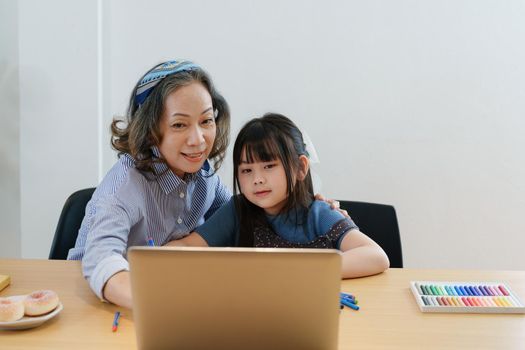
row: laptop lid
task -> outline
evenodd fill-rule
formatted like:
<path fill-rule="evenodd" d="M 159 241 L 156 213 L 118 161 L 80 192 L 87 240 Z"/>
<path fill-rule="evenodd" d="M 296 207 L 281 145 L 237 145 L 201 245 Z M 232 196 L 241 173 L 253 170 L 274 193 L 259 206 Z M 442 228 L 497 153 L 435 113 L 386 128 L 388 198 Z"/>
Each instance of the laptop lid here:
<path fill-rule="evenodd" d="M 133 247 L 128 251 L 133 301 L 133 315 L 139 349 L 337 349 L 339 318 L 339 297 L 341 278 L 341 256 L 338 250 L 316 249 L 239 248 L 185 248 L 163 247 Z"/>

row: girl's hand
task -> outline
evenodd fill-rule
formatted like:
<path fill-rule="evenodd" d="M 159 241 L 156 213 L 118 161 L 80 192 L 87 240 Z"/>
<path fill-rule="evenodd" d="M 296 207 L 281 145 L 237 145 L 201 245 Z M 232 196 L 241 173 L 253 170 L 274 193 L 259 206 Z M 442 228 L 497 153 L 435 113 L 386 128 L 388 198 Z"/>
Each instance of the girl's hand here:
<path fill-rule="evenodd" d="M 335 210 L 337 210 L 344 216 L 351 219 L 347 211 L 340 208 L 340 204 L 339 201 L 332 199 L 328 199 L 326 198 L 322 195 L 318 193 L 319 194 L 315 194 L 315 199 L 318 200 L 324 201 L 330 204 L 330 207 Z"/>
<path fill-rule="evenodd" d="M 192 247 L 208 247 L 208 245 L 206 241 L 196 232 L 191 232 L 191 233 L 184 237 L 176 240 L 173 240 L 169 242 L 164 245 L 165 246 Z"/>

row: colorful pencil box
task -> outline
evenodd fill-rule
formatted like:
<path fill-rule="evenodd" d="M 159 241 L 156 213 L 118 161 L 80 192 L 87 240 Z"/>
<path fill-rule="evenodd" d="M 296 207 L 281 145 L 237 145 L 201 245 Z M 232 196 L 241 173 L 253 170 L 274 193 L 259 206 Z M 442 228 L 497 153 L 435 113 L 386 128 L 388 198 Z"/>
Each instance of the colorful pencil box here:
<path fill-rule="evenodd" d="M 525 313 L 525 309 L 524 305 L 505 283 L 499 282 L 458 282 L 430 281 L 410 281 L 410 287 L 419 307 L 422 312 L 463 313 Z"/>

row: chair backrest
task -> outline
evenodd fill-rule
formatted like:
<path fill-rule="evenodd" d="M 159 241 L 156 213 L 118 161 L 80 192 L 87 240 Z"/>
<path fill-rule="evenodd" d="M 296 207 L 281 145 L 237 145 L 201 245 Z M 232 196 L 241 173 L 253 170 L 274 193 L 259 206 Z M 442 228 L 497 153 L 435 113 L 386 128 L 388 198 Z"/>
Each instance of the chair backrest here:
<path fill-rule="evenodd" d="M 66 200 L 59 219 L 50 251 L 49 259 L 66 260 L 69 249 L 73 248 L 75 244 L 80 226 L 84 216 L 86 205 L 91 198 L 96 188 L 88 188 L 74 192 L 74 193 Z"/>
<path fill-rule="evenodd" d="M 350 201 L 346 201 L 340 200 L 340 207 L 348 212 L 353 221 L 359 226 L 360 230 L 381 246 L 389 258 L 391 267 L 403 268 L 402 250 L 399 227 L 395 210 L 393 206 L 381 204 Z"/>

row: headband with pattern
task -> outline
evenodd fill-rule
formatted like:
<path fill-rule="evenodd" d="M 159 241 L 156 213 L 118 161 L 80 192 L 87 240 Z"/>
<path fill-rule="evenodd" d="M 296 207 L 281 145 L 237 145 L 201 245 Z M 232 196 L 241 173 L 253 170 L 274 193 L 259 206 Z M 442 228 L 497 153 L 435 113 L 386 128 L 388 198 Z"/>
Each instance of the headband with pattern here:
<path fill-rule="evenodd" d="M 160 64 L 150 71 L 144 77 L 139 83 L 136 91 L 134 100 L 135 104 L 141 106 L 152 91 L 154 87 L 158 84 L 167 76 L 183 71 L 190 71 L 200 69 L 200 67 L 192 62 L 188 61 L 167 61 L 167 62 Z"/>

